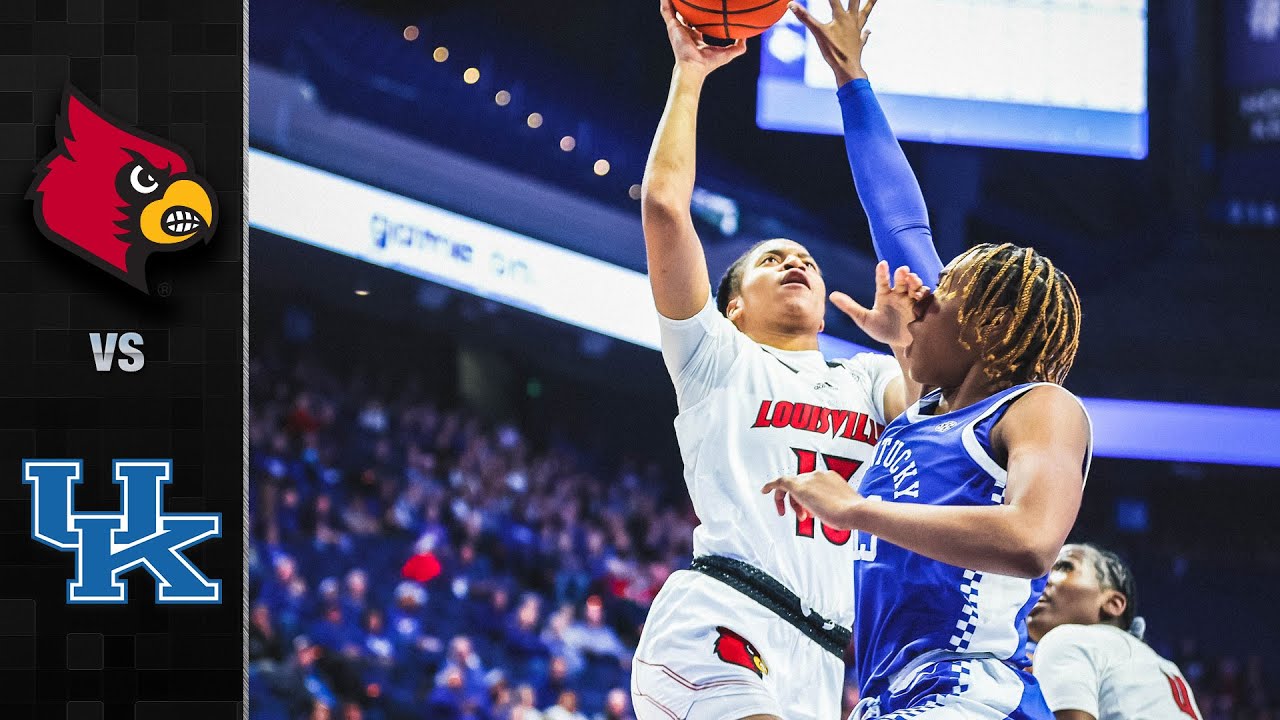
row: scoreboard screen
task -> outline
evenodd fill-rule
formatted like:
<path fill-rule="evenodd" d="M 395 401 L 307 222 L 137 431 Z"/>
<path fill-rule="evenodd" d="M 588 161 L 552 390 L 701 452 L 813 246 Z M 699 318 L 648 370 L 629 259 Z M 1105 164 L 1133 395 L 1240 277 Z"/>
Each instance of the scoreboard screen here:
<path fill-rule="evenodd" d="M 1146 0 L 917 0 L 878 4 L 868 26 L 874 33 L 864 53 L 864 65 L 898 137 L 909 140 L 1143 159 L 1148 151 Z M 833 76 L 812 37 L 790 12 L 763 37 L 762 65 L 759 79 L 757 121 L 762 129 L 837 134 L 842 132 Z M 826 0 L 806 0 L 807 8 L 822 21 L 831 17 Z"/>

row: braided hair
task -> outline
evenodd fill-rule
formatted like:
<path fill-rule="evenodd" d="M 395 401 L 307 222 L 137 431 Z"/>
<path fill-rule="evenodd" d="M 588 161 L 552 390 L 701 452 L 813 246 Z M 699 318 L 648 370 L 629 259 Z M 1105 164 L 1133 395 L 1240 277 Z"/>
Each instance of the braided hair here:
<path fill-rule="evenodd" d="M 963 292 L 964 299 L 959 318 L 961 324 L 975 329 L 985 366 L 984 371 L 990 380 L 1014 383 L 1044 381 L 1061 383 L 1068 374 L 1078 350 L 1081 315 L 1079 299 L 1071 280 L 1048 259 L 1034 250 L 1006 243 L 1001 245 L 979 244 L 957 257 L 945 273 L 940 285 Z M 962 338 L 961 342 L 967 351 L 972 346 Z"/>
<path fill-rule="evenodd" d="M 1125 596 L 1127 602 L 1124 611 L 1115 620 L 1119 627 L 1134 634 L 1141 639 L 1145 628 L 1145 620 L 1136 616 L 1137 598 L 1136 580 L 1130 566 L 1116 553 L 1096 545 L 1088 543 L 1083 543 L 1076 546 L 1081 549 L 1093 567 L 1099 583 L 1103 589 L 1116 591 Z"/>

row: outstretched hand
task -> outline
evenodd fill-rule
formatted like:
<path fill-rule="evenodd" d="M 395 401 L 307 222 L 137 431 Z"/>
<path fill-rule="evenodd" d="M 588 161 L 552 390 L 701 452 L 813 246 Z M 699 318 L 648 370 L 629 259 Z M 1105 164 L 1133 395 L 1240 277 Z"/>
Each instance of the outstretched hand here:
<path fill-rule="evenodd" d="M 847 11 L 841 0 L 829 0 L 833 19 L 828 23 L 819 22 L 805 7 L 794 1 L 789 3 L 789 9 L 812 33 L 825 60 L 835 73 L 837 86 L 842 86 L 853 79 L 867 77 L 861 63 L 862 51 L 868 41 L 871 32 L 864 27 L 877 0 L 848 0 L 850 7 Z"/>
<path fill-rule="evenodd" d="M 701 32 L 689 26 L 677 15 L 671 0 L 660 0 L 660 11 L 664 20 L 677 65 L 681 70 L 697 72 L 704 76 L 742 55 L 746 49 L 746 40 L 738 39 L 730 45 L 722 47 L 709 45 L 705 41 Z"/>
<path fill-rule="evenodd" d="M 927 297 L 932 291 L 925 285 L 920 277 L 905 266 L 899 267 L 895 272 L 893 285 L 890 287 L 888 263 L 882 260 L 876 267 L 876 291 L 873 308 L 867 309 L 845 293 L 833 292 L 830 296 L 832 303 L 849 317 L 872 339 L 895 348 L 905 347 L 911 342 L 907 326 L 914 316 L 914 303 Z"/>

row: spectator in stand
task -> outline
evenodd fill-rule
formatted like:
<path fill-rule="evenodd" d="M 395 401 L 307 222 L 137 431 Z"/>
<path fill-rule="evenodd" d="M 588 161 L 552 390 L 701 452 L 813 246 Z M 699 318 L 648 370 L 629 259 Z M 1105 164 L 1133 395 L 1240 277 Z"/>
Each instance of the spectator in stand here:
<path fill-rule="evenodd" d="M 434 551 L 437 541 L 436 536 L 429 534 L 424 534 L 415 545 L 414 553 L 405 563 L 402 567 L 401 573 L 404 578 L 424 584 L 429 582 L 441 574 L 442 566 Z"/>
<path fill-rule="evenodd" d="M 443 660 L 443 645 L 440 639 L 427 632 L 422 619 L 427 593 L 419 586 L 411 582 L 403 582 L 397 587 L 395 608 L 389 613 L 387 624 L 397 657 L 403 664 L 423 667 L 429 673 L 433 675 Z"/>
<path fill-rule="evenodd" d="M 440 720 L 480 720 L 480 703 L 477 697 L 468 693 L 466 688 L 462 669 L 452 665 L 441 672 L 436 680 L 436 685 L 427 702 L 428 717 Z"/>
<path fill-rule="evenodd" d="M 521 600 L 520 604 L 506 625 L 503 644 L 506 648 L 508 659 L 514 675 L 521 680 L 541 681 L 548 672 L 547 664 L 549 656 L 549 649 L 538 633 L 541 608 L 541 602 L 537 594 L 527 593 Z"/>
<path fill-rule="evenodd" d="M 545 681 L 538 689 L 537 699 L 539 707 L 548 707 L 558 701 L 562 692 L 570 689 L 569 666 L 564 657 L 556 656 L 551 659 L 548 675 Z"/>
<path fill-rule="evenodd" d="M 266 661 L 273 663 L 278 663 L 284 661 L 285 649 L 285 641 L 276 627 L 272 620 L 270 608 L 264 602 L 258 602 L 253 607 L 250 624 L 248 630 L 248 649 L 250 662 Z"/>
<path fill-rule="evenodd" d="M 547 648 L 550 655 L 564 657 L 568 655 L 568 649 L 565 639 L 565 634 L 568 630 L 573 620 L 573 610 L 571 606 L 562 605 L 550 616 L 541 636 L 541 640 Z"/>
<path fill-rule="evenodd" d="M 543 714 L 545 720 L 589 720 L 578 711 L 578 696 L 573 690 L 565 690 L 560 693 L 556 704 L 546 709 Z"/>
<path fill-rule="evenodd" d="M 311 627 L 310 634 L 317 644 L 325 648 L 330 653 L 353 657 L 359 657 L 363 643 L 363 637 L 354 623 L 347 620 L 340 605 L 329 605 L 324 609 L 322 619 Z"/>
<path fill-rule="evenodd" d="M 317 604 L 321 610 L 326 610 L 332 607 L 337 608 L 341 608 L 341 589 L 337 578 L 331 576 L 323 578 L 317 587 L 318 600 Z"/>
<path fill-rule="evenodd" d="M 607 694 L 603 711 L 596 716 L 595 720 L 634 720 L 634 716 L 630 712 L 630 692 L 621 688 L 614 688 Z"/>
<path fill-rule="evenodd" d="M 487 692 L 486 671 L 479 656 L 475 651 L 471 639 L 467 636 L 458 635 L 450 640 L 445 664 L 440 672 L 440 676 L 444 676 L 455 670 L 462 676 L 466 692 L 472 696 L 480 696 Z"/>
<path fill-rule="evenodd" d="M 270 674 L 268 681 L 272 692 L 288 710 L 290 717 L 305 716 L 314 712 L 317 706 L 332 707 L 336 704 L 336 697 L 317 666 L 317 661 L 322 657 L 323 649 L 314 644 L 305 636 L 300 636 L 294 640 L 294 651 L 291 658 L 282 668 Z"/>
<path fill-rule="evenodd" d="M 364 669 L 363 678 L 367 694 L 374 695 L 380 693 L 382 688 L 390 682 L 397 660 L 395 643 L 385 626 L 385 620 L 381 610 L 371 609 L 365 613 L 362 626 L 364 634 L 362 651 L 361 655 L 364 661 Z M 371 687 L 375 688 L 370 692 Z"/>
<path fill-rule="evenodd" d="M 537 697 L 533 687 L 528 684 L 521 684 L 516 688 L 515 705 L 512 709 L 511 716 L 512 720 L 543 720 L 542 714 L 537 708 Z"/>
<path fill-rule="evenodd" d="M 605 623 L 603 603 L 599 596 L 591 596 L 586 601 L 584 611 L 584 620 L 573 624 L 564 632 L 564 640 L 570 665 L 581 670 L 590 665 L 597 665 L 607 659 L 617 668 L 622 669 L 629 667 L 631 652 L 621 641 L 614 630 Z"/>
<path fill-rule="evenodd" d="M 469 621 L 469 625 L 477 630 L 474 640 L 475 647 L 495 666 L 507 666 L 509 662 L 508 649 L 503 641 L 505 636 L 505 625 L 510 614 L 510 593 L 503 584 L 491 587 L 487 602 L 475 604 L 472 608 L 473 614 Z"/>
<path fill-rule="evenodd" d="M 272 556 L 273 581 L 266 583 L 260 592 L 260 600 L 277 614 L 289 605 L 288 590 L 291 583 L 297 575 L 297 566 L 295 560 L 287 554 L 277 553 Z"/>
<path fill-rule="evenodd" d="M 353 568 L 346 575 L 344 579 L 344 592 L 341 601 L 345 616 L 349 618 L 361 618 L 369 608 L 368 587 L 368 574 L 363 568 Z"/>

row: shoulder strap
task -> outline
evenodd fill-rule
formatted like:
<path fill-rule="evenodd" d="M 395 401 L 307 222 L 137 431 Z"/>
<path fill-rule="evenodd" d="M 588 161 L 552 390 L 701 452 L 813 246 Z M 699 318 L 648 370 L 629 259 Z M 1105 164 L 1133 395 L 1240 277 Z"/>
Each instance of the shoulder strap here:
<path fill-rule="evenodd" d="M 986 419 L 1035 387 L 1047 385 L 1057 387 L 1074 399 L 1084 412 L 1089 429 L 1089 436 L 1086 447 L 1084 463 L 1082 470 L 1082 485 L 1086 483 L 1091 465 L 1094 442 L 1092 420 L 1082 401 L 1076 396 L 1055 383 L 1045 382 L 1036 382 L 1016 387 L 1005 395 L 994 402 L 975 419 L 966 424 L 962 431 L 962 440 L 966 450 L 976 463 L 995 479 L 998 486 L 1003 488 L 1007 482 L 1007 470 L 999 465 L 996 461 L 977 439 L 976 428 Z"/>

